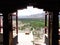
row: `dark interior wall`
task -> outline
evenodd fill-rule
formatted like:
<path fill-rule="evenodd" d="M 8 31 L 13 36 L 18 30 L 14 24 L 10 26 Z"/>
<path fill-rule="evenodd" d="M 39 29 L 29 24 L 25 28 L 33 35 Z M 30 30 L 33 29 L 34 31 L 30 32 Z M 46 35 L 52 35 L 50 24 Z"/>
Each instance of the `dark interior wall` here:
<path fill-rule="evenodd" d="M 4 31 L 3 35 L 4 39 L 3 41 L 4 45 L 9 45 L 9 31 L 13 30 L 12 29 L 12 26 L 10 22 L 9 24 L 8 14 L 17 10 L 17 9 L 26 8 L 27 4 L 28 6 L 30 2 L 30 5 L 33 5 L 35 7 L 44 9 L 46 11 L 52 11 L 53 13 L 54 11 L 53 16 L 53 23 L 52 21 L 53 25 L 52 24 L 53 28 L 52 27 L 53 32 L 52 37 L 53 35 L 52 40 L 52 45 L 56 45 L 54 44 L 59 45 L 57 43 L 58 35 L 57 37 L 58 32 L 57 34 L 58 26 L 58 16 L 57 18 L 58 14 L 56 12 L 57 12 L 58 9 L 59 11 L 60 7 L 59 6 L 60 2 L 57 0 L 51 1 L 53 0 L 38 0 L 40 1 L 36 0 L 31 1 L 33 0 L 26 0 L 28 1 L 24 0 L 0 0 L 0 12 L 4 13 L 3 14 L 3 31 L 4 29 L 3 33 Z M 55 11 L 56 11 L 55 13 L 54 10 Z"/>

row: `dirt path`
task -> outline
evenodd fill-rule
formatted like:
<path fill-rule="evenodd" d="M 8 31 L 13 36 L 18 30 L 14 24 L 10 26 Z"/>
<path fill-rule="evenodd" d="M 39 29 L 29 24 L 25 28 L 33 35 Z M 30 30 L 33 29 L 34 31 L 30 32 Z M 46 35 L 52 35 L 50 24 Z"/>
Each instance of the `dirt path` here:
<path fill-rule="evenodd" d="M 18 40 L 19 44 L 17 45 L 33 45 L 32 40 L 33 40 L 33 36 L 31 32 L 29 35 L 25 35 L 25 33 L 19 33 L 18 36 Z"/>
<path fill-rule="evenodd" d="M 18 35 L 18 43 L 19 41 L 18 45 L 33 45 L 32 40 L 33 42 L 33 36 L 32 32 L 28 35 L 26 35 L 26 34 L 22 32 L 23 33 L 19 32 Z M 42 43 L 41 45 L 47 45 L 43 43 Z"/>

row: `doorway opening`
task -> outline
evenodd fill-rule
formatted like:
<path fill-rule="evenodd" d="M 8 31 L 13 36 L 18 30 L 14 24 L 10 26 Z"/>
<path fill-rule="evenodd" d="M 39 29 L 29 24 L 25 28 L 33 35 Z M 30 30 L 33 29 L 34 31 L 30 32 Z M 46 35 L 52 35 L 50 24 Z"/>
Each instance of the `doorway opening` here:
<path fill-rule="evenodd" d="M 26 9 L 21 9 L 21 10 L 18 10 L 18 14 L 17 15 L 18 15 L 18 41 L 20 45 L 47 45 L 47 43 L 46 42 L 48 42 L 47 38 L 48 39 L 48 31 L 46 31 L 46 33 L 45 33 L 45 28 L 46 28 L 46 30 L 48 30 L 48 25 L 47 25 L 48 23 L 46 24 L 46 26 L 45 26 L 45 11 L 42 9 L 35 8 L 33 6 L 28 6 Z M 48 22 L 48 20 L 46 20 L 46 22 Z M 48 19 L 48 16 L 46 18 Z M 47 41 L 45 42 L 45 40 Z M 46 37 L 45 36 L 46 36 Z M 46 38 L 46 39 L 45 39 Z"/>

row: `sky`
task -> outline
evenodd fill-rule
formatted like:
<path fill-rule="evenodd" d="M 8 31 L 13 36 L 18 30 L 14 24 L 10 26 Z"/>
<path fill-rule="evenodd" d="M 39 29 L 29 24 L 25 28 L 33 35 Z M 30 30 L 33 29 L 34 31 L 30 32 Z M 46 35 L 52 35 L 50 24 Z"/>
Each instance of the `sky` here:
<path fill-rule="evenodd" d="M 33 14 L 40 14 L 44 12 L 43 9 L 33 8 L 33 6 L 29 6 L 25 9 L 22 9 L 18 10 L 18 16 L 29 16 Z"/>

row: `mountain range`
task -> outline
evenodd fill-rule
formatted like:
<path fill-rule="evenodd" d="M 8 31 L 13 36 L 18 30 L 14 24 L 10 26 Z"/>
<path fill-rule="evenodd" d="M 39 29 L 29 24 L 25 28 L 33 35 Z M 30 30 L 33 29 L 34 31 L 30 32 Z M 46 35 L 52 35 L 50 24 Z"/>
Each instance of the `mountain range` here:
<path fill-rule="evenodd" d="M 34 19 L 45 19 L 45 13 L 40 13 L 42 14 L 34 14 L 27 16 L 19 16 L 18 19 L 25 19 L 29 18 L 30 19 L 31 18 L 32 19 L 36 18 Z"/>

